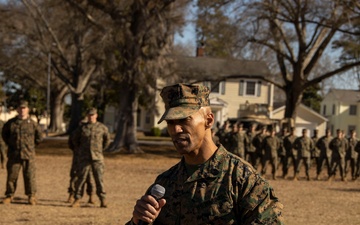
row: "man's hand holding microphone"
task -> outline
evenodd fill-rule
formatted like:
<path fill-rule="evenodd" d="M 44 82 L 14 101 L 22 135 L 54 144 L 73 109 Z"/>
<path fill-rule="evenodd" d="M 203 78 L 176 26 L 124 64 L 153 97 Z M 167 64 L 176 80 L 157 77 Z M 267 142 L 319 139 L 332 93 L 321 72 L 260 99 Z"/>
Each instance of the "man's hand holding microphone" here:
<path fill-rule="evenodd" d="M 163 197 L 165 193 L 165 188 L 158 184 L 156 184 L 151 188 L 150 195 L 145 195 L 140 198 L 142 199 L 137 200 L 136 204 L 134 208 L 132 222 L 138 225 L 143 225 L 151 223 L 157 218 L 160 212 L 162 207 L 166 204 L 166 200 Z"/>

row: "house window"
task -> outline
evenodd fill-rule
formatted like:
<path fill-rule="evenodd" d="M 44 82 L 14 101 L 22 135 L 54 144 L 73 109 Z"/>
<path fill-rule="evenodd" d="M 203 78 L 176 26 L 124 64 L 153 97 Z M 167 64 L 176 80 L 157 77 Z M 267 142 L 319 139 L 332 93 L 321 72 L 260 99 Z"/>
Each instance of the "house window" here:
<path fill-rule="evenodd" d="M 225 94 L 225 82 L 213 81 L 208 81 L 204 82 L 204 85 L 208 87 L 211 91 L 211 93 L 220 94 Z"/>
<path fill-rule="evenodd" d="M 357 105 L 350 105 L 349 110 L 349 115 L 355 115 L 356 117 L 357 113 Z"/>
<path fill-rule="evenodd" d="M 253 81 L 247 81 L 241 80 L 239 86 L 239 95 L 242 96 L 258 96 L 258 98 L 261 94 L 261 82 Z"/>
<path fill-rule="evenodd" d="M 332 115 L 335 115 L 336 107 L 334 103 L 332 106 Z"/>
<path fill-rule="evenodd" d="M 151 119 L 150 114 L 151 116 L 151 112 L 149 111 L 148 111 L 145 116 L 145 122 L 146 124 L 150 124 Z"/>
<path fill-rule="evenodd" d="M 323 115 L 326 115 L 326 105 L 323 105 Z"/>

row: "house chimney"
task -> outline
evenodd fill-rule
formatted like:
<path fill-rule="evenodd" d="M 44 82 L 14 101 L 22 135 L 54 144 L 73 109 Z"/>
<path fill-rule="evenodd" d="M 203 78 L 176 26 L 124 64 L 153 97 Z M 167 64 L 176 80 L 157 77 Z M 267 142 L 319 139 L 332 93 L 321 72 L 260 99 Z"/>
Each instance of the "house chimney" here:
<path fill-rule="evenodd" d="M 196 50 L 196 57 L 201 57 L 205 56 L 205 46 L 204 42 L 200 41 L 199 40 Z"/>

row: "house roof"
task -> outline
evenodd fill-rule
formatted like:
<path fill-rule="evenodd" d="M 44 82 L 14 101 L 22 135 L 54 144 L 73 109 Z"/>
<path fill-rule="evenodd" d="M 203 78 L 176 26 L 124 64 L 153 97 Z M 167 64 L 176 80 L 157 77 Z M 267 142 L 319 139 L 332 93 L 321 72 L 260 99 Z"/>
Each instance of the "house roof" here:
<path fill-rule="evenodd" d="M 353 102 L 359 102 L 360 100 L 360 90 L 338 89 L 330 89 L 329 93 L 328 94 L 332 93 L 334 97 L 335 98 L 340 101 Z"/>
<path fill-rule="evenodd" d="M 175 70 L 177 74 L 186 79 L 186 78 L 202 80 L 222 80 L 226 78 L 263 78 L 271 74 L 265 62 L 261 61 L 240 60 L 234 59 L 229 59 L 206 57 L 197 57 L 181 56 L 177 55 L 172 57 L 176 63 Z"/>
<path fill-rule="evenodd" d="M 315 111 L 312 109 L 308 107 L 303 104 L 300 104 L 299 107 L 300 107 L 312 114 L 320 119 L 324 121 L 328 121 L 328 119 Z M 274 110 L 273 109 L 273 113 L 278 113 L 280 111 L 285 110 L 285 105 L 282 106 Z"/>

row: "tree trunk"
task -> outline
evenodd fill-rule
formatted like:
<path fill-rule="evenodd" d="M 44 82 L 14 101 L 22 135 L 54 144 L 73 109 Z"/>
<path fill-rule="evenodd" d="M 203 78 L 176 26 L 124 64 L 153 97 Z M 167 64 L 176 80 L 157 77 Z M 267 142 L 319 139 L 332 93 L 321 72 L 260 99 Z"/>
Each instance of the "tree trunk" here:
<path fill-rule="evenodd" d="M 285 86 L 286 97 L 284 119 L 288 121 L 288 128 L 295 125 L 295 121 L 297 114 L 297 108 L 300 104 L 302 99 L 303 92 L 304 90 L 301 84 L 295 82 L 293 82 Z"/>
<path fill-rule="evenodd" d="M 61 90 L 53 91 L 51 94 L 50 109 L 50 122 L 49 131 L 59 133 L 64 132 L 62 125 L 63 125 L 64 105 L 64 99 L 66 94 L 67 94 L 68 89 L 65 85 Z"/>
<path fill-rule="evenodd" d="M 123 91 L 120 96 L 119 109 L 117 119 L 117 127 L 116 134 L 114 140 L 109 149 L 110 152 L 116 152 L 137 153 L 143 153 L 143 151 L 139 148 L 137 139 L 136 134 L 136 120 L 138 103 L 137 90 L 136 88 L 123 88 Z"/>
<path fill-rule="evenodd" d="M 70 134 L 72 132 L 78 127 L 82 119 L 82 110 L 84 102 L 83 94 L 71 93 L 72 102 L 71 105 L 71 113 L 69 125 L 67 132 L 68 133 Z"/>

